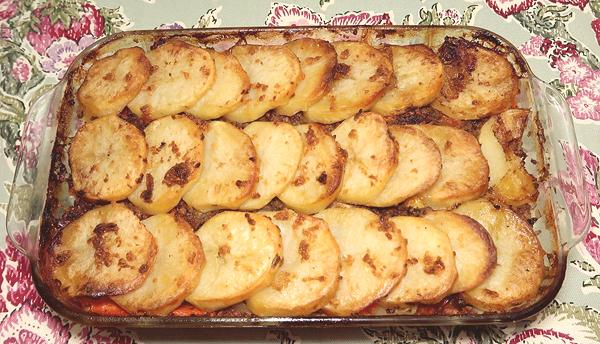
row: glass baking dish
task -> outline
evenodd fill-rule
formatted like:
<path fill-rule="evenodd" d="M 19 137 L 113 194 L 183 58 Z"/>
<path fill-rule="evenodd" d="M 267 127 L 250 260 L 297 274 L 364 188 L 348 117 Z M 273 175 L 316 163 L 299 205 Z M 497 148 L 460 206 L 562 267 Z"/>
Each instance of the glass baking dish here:
<path fill-rule="evenodd" d="M 568 105 L 558 91 L 533 75 L 526 61 L 516 48 L 504 38 L 481 28 L 461 26 L 440 27 L 400 26 L 371 27 L 365 26 L 344 27 L 298 27 L 165 30 L 123 32 L 102 39 L 85 49 L 73 62 L 62 81 L 38 99 L 31 107 L 23 127 L 22 140 L 28 140 L 30 131 L 39 132 L 40 140 L 26 143 L 37 148 L 38 154 L 36 159 L 20 156 L 16 168 L 6 221 L 9 237 L 18 249 L 30 259 L 36 288 L 47 304 L 58 313 L 74 321 L 97 326 L 156 327 L 312 327 L 430 325 L 470 325 L 514 322 L 532 317 L 552 301 L 564 281 L 568 251 L 584 237 L 589 228 L 591 218 L 589 200 L 584 188 L 581 158 Z M 539 197 L 531 209 L 529 218 L 547 255 L 545 260 L 547 272 L 538 297 L 526 306 L 517 310 L 503 313 L 451 314 L 434 310 L 433 315 L 415 314 L 390 314 L 385 310 L 345 317 L 315 315 L 298 317 L 260 317 L 238 313 L 180 317 L 130 316 L 105 316 L 87 313 L 63 303 L 53 296 L 40 274 L 40 246 L 50 234 L 45 232 L 43 217 L 49 193 L 49 180 L 69 174 L 66 169 L 59 170 L 52 165 L 54 160 L 65 159 L 64 141 L 73 136 L 79 123 L 75 110 L 74 91 L 82 81 L 82 67 L 99 57 L 112 54 L 115 50 L 134 45 L 149 49 L 153 44 L 173 36 L 193 40 L 217 50 L 224 50 L 241 41 L 251 44 L 280 44 L 296 38 L 307 36 L 329 40 L 363 40 L 375 46 L 386 44 L 400 45 L 422 43 L 435 49 L 441 45 L 446 36 L 466 38 L 505 54 L 514 67 L 520 79 L 519 107 L 532 109 L 523 139 L 523 149 L 527 155 L 526 166 L 539 182 Z"/>

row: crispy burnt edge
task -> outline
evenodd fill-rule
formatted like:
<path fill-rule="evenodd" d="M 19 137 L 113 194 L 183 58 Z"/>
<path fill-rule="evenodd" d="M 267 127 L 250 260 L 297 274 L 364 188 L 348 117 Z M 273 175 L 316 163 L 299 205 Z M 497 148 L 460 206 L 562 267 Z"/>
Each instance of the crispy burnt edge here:
<path fill-rule="evenodd" d="M 71 139 L 67 137 L 71 119 L 69 115 L 75 105 L 75 97 L 73 91 L 73 79 L 82 72 L 80 68 L 66 75 L 68 83 L 58 115 L 58 124 L 55 143 L 52 151 L 51 164 L 46 203 L 43 213 L 40 234 L 40 254 L 39 272 L 42 282 L 48 281 L 48 254 L 52 241 L 63 228 L 75 219 L 94 207 L 107 204 L 107 202 L 86 200 L 81 193 L 73 195 L 76 203 L 70 208 L 63 209 L 54 195 L 60 184 L 66 182 L 72 191 L 72 183 L 68 168 L 63 164 L 62 159 L 69 147 Z M 387 124 L 433 124 L 450 126 L 463 129 L 476 136 L 486 119 L 461 121 L 452 119 L 429 106 L 417 108 L 410 108 L 401 115 L 386 117 Z M 294 33 L 286 31 L 270 33 L 255 29 L 246 29 L 238 33 L 221 33 L 205 32 L 188 35 L 165 36 L 159 33 L 153 34 L 151 38 L 153 42 L 151 49 L 156 48 L 172 37 L 192 38 L 203 44 L 215 43 L 224 40 L 236 40 L 235 45 L 245 43 L 247 36 L 275 35 L 289 41 L 296 37 Z M 514 52 L 515 48 L 500 41 L 492 34 L 484 30 L 475 30 L 470 40 L 475 43 L 508 57 L 519 79 L 527 76 L 529 72 L 526 62 Z M 430 305 L 416 305 L 416 315 L 462 315 L 479 313 L 456 294 L 447 297 L 438 303 Z M 171 212 L 177 218 L 181 217 L 196 229 L 207 220 L 221 211 L 199 213 L 181 201 Z M 221 316 L 236 317 L 246 317 L 252 314 L 229 308 L 215 312 L 208 312 L 196 309 L 190 312 L 190 305 L 185 303 L 180 307 L 181 311 L 175 310 L 171 316 L 187 316 L 191 315 L 213 317 Z M 413 208 L 400 204 L 393 207 L 381 208 L 365 207 L 383 217 L 402 215 L 413 216 L 422 216 L 428 209 Z M 277 115 L 274 111 L 270 111 L 258 120 L 290 123 L 295 125 L 308 123 L 300 113 L 290 117 Z M 118 116 L 143 131 L 150 121 L 134 115 L 126 106 Z M 546 140 L 540 120 L 535 113 L 534 121 L 534 135 L 537 143 L 538 157 L 543 158 L 542 150 Z M 550 264 L 546 278 L 553 278 L 558 272 L 560 263 L 556 253 L 547 253 Z M 71 300 L 62 300 L 66 306 L 70 306 L 77 311 L 88 312 L 90 298 L 83 298 L 74 304 Z M 531 213 L 531 204 L 516 208 L 508 207 L 531 224 L 538 219 L 529 217 Z M 550 177 L 546 161 L 537 161 L 539 176 L 535 179 L 541 184 Z M 553 229 L 555 238 L 557 232 L 556 223 L 552 219 L 551 206 L 548 202 L 545 209 L 547 226 Z M 276 198 L 261 210 L 280 210 L 284 208 L 283 203 Z M 123 201 L 141 219 L 149 217 L 127 201 Z M 343 31 L 357 35 L 360 28 L 331 28 L 330 31 Z M 377 37 L 382 37 L 388 33 L 396 33 L 395 29 L 377 29 Z M 84 64 L 96 58 L 97 49 L 85 56 Z M 323 125 L 330 132 L 336 128 L 339 123 Z M 374 307 L 372 305 L 357 314 L 366 315 Z M 58 219 L 53 215 L 58 209 L 65 212 Z M 231 123 L 242 129 L 246 124 Z M 387 309 L 387 314 L 394 314 L 394 309 Z M 101 298 L 97 301 L 105 302 L 108 298 Z M 75 116 L 82 118 L 81 111 Z M 364 41 L 366 36 L 358 38 Z M 50 295 L 57 295 L 50 290 Z"/>

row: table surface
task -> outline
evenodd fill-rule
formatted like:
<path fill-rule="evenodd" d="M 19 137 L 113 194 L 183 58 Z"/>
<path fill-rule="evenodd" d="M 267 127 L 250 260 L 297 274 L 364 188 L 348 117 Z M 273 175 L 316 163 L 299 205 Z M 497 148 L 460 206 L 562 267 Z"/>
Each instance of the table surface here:
<path fill-rule="evenodd" d="M 198 2 L 155 0 L 118 1 L 0 0 L 0 147 L 4 153 L 0 158 L 0 221 L 4 222 L 16 155 L 21 151 L 26 159 L 35 159 L 38 153 L 30 143 L 39 138 L 35 131 L 28 133 L 24 144 L 20 142 L 20 128 L 31 101 L 61 78 L 69 64 L 82 49 L 98 38 L 118 31 L 136 29 L 284 25 L 422 24 L 427 25 L 475 25 L 489 29 L 509 39 L 526 57 L 535 74 L 556 86 L 566 98 L 571 108 L 585 166 L 585 185 L 592 201 L 594 221 L 590 233 L 570 254 L 566 280 L 557 298 L 532 321 L 509 326 L 412 328 L 366 328 L 327 330 L 146 330 L 100 329 L 83 326 L 59 317 L 43 303 L 32 284 L 28 262 L 6 241 L 4 232 L 0 237 L 0 342 L 5 343 L 134 343 L 209 341 L 297 343 L 302 342 L 434 343 L 441 342 L 478 343 L 599 343 L 600 339 L 600 203 L 597 178 L 600 148 L 600 0 L 507 0 L 467 1 L 388 0 L 372 1 L 312 0 L 287 2 L 216 0 Z"/>

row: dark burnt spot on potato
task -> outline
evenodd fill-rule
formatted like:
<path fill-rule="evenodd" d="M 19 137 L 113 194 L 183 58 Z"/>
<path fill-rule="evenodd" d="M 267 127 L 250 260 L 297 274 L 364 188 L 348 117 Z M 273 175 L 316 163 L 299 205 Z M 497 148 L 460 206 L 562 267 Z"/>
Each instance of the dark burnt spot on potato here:
<path fill-rule="evenodd" d="M 152 175 L 148 173 L 147 175 L 146 173 L 146 188 L 145 190 L 141 192 L 140 196 L 144 201 L 148 203 L 151 202 L 153 196 L 154 180 Z"/>
<path fill-rule="evenodd" d="M 166 185 L 170 187 L 176 185 L 182 186 L 186 184 L 189 180 L 190 176 L 192 173 L 192 169 L 188 162 L 183 162 L 176 164 L 169 169 L 165 174 L 164 178 L 162 182 Z"/>
<path fill-rule="evenodd" d="M 111 82 L 115 80 L 115 78 L 114 73 L 108 73 L 104 75 L 102 79 L 106 81 L 107 81 Z"/>
<path fill-rule="evenodd" d="M 112 232 L 117 232 L 119 228 L 115 223 L 101 223 L 94 228 L 92 236 L 88 239 L 88 243 L 90 243 L 94 250 L 94 261 L 97 267 L 103 265 L 109 267 L 112 263 L 112 256 L 110 252 L 111 244 L 106 238 L 105 235 Z"/>
<path fill-rule="evenodd" d="M 237 181 L 235 183 L 236 187 L 237 187 L 241 189 L 241 188 L 245 188 L 246 186 L 250 184 L 250 181 L 235 180 Z"/>
<path fill-rule="evenodd" d="M 256 222 L 249 213 L 245 213 L 244 215 L 248 223 L 252 226 L 253 226 L 257 223 Z"/>
<path fill-rule="evenodd" d="M 363 255 L 362 260 L 364 263 L 368 265 L 371 271 L 374 275 L 377 273 L 377 268 L 372 257 L 370 256 L 368 252 Z"/>
<path fill-rule="evenodd" d="M 273 260 L 271 265 L 274 269 L 275 268 L 279 266 L 283 263 L 283 258 L 281 256 L 277 255 L 276 255 Z"/>
<path fill-rule="evenodd" d="M 142 274 L 148 271 L 149 268 L 147 264 L 143 264 L 139 267 L 138 272 Z"/>
<path fill-rule="evenodd" d="M 289 213 L 287 210 L 283 210 L 276 213 L 275 212 L 274 218 L 277 220 L 281 221 L 285 221 L 289 219 Z"/>
<path fill-rule="evenodd" d="M 231 250 L 229 246 L 227 245 L 220 245 L 218 251 L 218 257 L 222 258 L 229 254 Z"/>
<path fill-rule="evenodd" d="M 325 185 L 327 182 L 327 174 L 324 170 L 317 178 L 317 180 L 320 184 Z"/>
<path fill-rule="evenodd" d="M 309 249 L 309 245 L 307 241 L 306 240 L 302 240 L 299 244 L 298 251 L 302 261 L 305 261 L 309 259 L 310 257 Z"/>
<path fill-rule="evenodd" d="M 347 75 L 350 70 L 351 67 L 349 65 L 341 63 L 338 63 L 334 68 L 334 80 L 343 78 L 343 77 Z"/>
<path fill-rule="evenodd" d="M 434 258 L 427 254 L 425 254 L 423 261 L 424 266 L 423 267 L 423 271 L 427 274 L 431 274 L 436 275 L 442 272 L 445 268 L 445 266 L 441 258 L 442 257 L 436 256 L 438 257 Z"/>
<path fill-rule="evenodd" d="M 438 52 L 444 66 L 445 79 L 446 83 L 442 90 L 442 95 L 449 99 L 456 99 L 458 95 L 464 88 L 476 66 L 477 60 L 475 52 L 478 45 L 461 38 L 450 37 L 446 37 L 444 42 Z"/>
<path fill-rule="evenodd" d="M 59 266 L 64 264 L 71 256 L 71 252 L 69 251 L 64 251 L 59 254 L 55 256 L 55 264 Z"/>

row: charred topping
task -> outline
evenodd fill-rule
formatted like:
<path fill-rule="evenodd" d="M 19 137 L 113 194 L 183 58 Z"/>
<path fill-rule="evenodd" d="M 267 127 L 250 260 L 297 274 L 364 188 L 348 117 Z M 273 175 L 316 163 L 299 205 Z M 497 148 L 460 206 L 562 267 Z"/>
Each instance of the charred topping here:
<path fill-rule="evenodd" d="M 125 107 L 118 115 L 118 117 L 129 123 L 133 125 L 141 131 L 143 132 L 148 123 L 138 116 L 131 112 L 128 107 Z"/>
<path fill-rule="evenodd" d="M 95 264 L 98 266 L 103 265 L 109 267 L 112 263 L 112 258 L 107 244 L 104 235 L 111 232 L 117 232 L 119 228 L 115 223 L 101 223 L 94 228 L 92 237 L 87 241 L 94 247 L 94 252 Z"/>
<path fill-rule="evenodd" d="M 183 162 L 175 165 L 170 168 L 166 173 L 162 182 L 168 186 L 178 185 L 181 186 L 185 185 L 187 183 L 192 172 L 192 170 L 188 162 Z"/>
<path fill-rule="evenodd" d="M 146 190 L 142 191 L 140 195 L 143 200 L 148 203 L 152 201 L 151 200 L 153 195 L 154 182 L 153 177 L 150 173 L 146 174 Z"/>
<path fill-rule="evenodd" d="M 449 99 L 453 99 L 457 98 L 459 93 L 463 90 L 466 84 L 471 77 L 471 73 L 475 70 L 477 60 L 475 48 L 479 45 L 461 38 L 450 37 L 446 37 L 444 42 L 438 51 L 441 60 L 444 65 L 445 84 L 442 90 L 442 95 Z"/>
<path fill-rule="evenodd" d="M 334 68 L 334 80 L 340 79 L 344 77 L 350 70 L 350 66 L 346 64 L 340 63 L 338 63 Z"/>
<path fill-rule="evenodd" d="M 252 226 L 253 226 L 257 223 L 256 222 L 251 216 L 249 213 L 245 213 L 244 215 L 248 223 Z"/>
<path fill-rule="evenodd" d="M 327 174 L 324 170 L 317 178 L 317 181 L 321 184 L 325 185 L 327 182 Z"/>
<path fill-rule="evenodd" d="M 189 206 L 182 200 L 168 213 L 172 215 L 177 219 L 183 219 L 195 230 L 197 229 L 209 219 L 224 210 L 217 210 L 204 213 L 198 211 L 194 209 Z"/>

